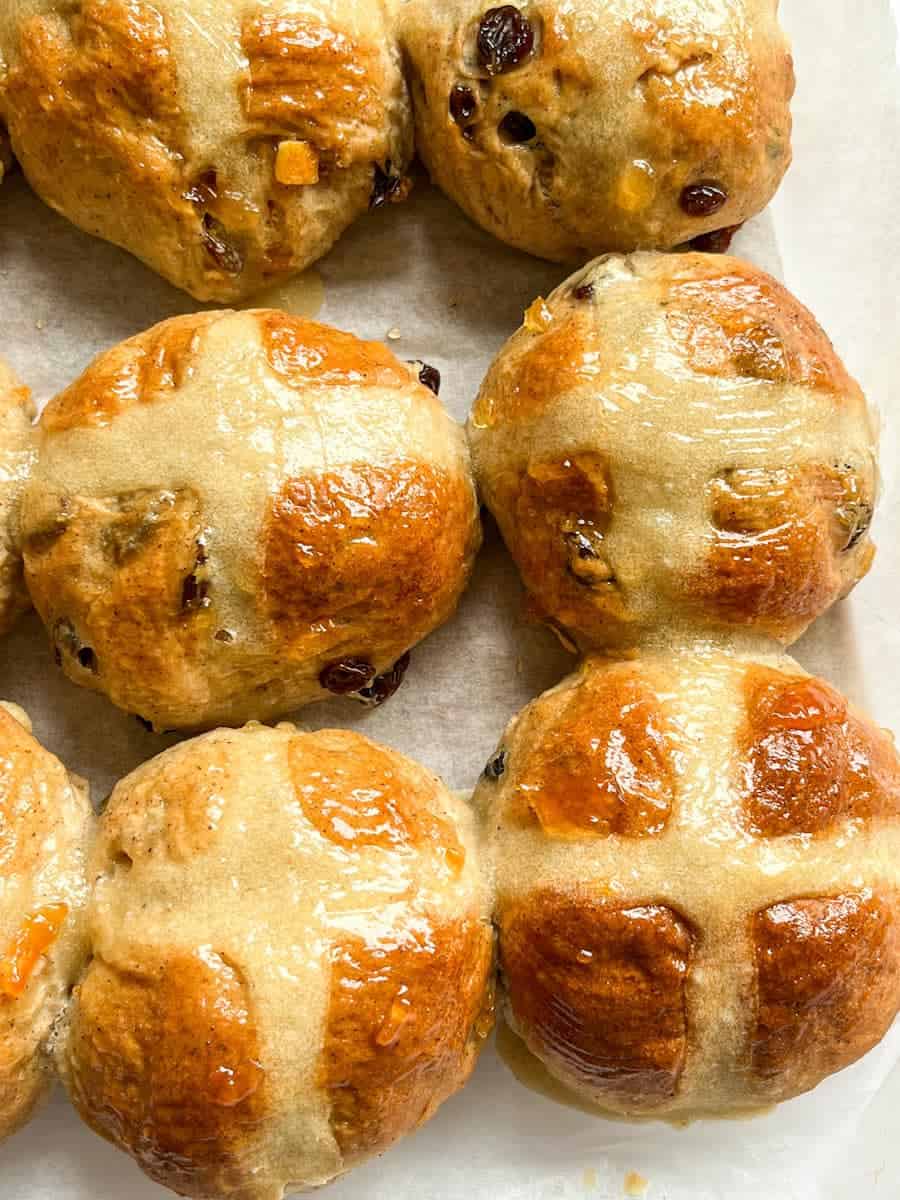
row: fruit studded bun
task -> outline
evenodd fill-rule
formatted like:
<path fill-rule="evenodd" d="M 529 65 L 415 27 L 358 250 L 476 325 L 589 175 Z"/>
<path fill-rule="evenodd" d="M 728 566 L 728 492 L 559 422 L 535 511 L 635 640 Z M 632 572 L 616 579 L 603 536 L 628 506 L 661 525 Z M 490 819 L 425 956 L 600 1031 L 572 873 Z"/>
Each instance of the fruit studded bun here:
<path fill-rule="evenodd" d="M 17 1131 L 49 1091 L 54 1077 L 50 1044 L 85 953 L 83 913 L 87 897 L 86 859 L 93 817 L 84 784 L 68 774 L 62 764 L 32 736 L 29 719 L 19 707 L 0 702 L 0 1140 Z"/>
<path fill-rule="evenodd" d="M 696 646 L 616 661 L 588 658 L 578 672 L 528 706 L 510 725 L 476 792 L 495 880 L 503 1013 L 534 1054 L 569 1088 L 612 1113 L 680 1118 L 735 1115 L 794 1097 L 860 1058 L 883 1037 L 900 1009 L 900 765 L 894 741 L 823 681 L 808 676 L 792 659 Z"/>
<path fill-rule="evenodd" d="M 465 586 L 481 534 L 464 435 L 419 376 L 436 389 L 436 372 L 402 363 L 382 346 L 274 310 L 196 314 L 167 321 L 101 355 L 76 382 L 51 401 L 41 418 L 39 463 L 23 500 L 23 525 L 27 583 L 67 676 L 160 728 L 195 728 L 277 715 L 328 695 L 347 694 L 378 704 L 399 687 L 411 647 L 448 618 Z"/>
<path fill-rule="evenodd" d="M 36 193 L 81 228 L 129 250 L 178 287 L 203 300 L 230 301 L 290 275 L 322 256 L 350 223 L 368 209 L 406 192 L 404 173 L 412 154 L 412 122 L 398 48 L 379 0 L 282 0 L 239 4 L 231 0 L 51 0 L 37 10 L 30 0 L 5 0 L 0 13 L 0 112 L 20 163 Z"/>
<path fill-rule="evenodd" d="M 496 236 L 529 253 L 558 261 L 581 262 L 606 250 L 669 249 L 702 235 L 740 224 L 765 207 L 789 166 L 793 69 L 786 39 L 776 20 L 777 0 L 697 0 L 675 3 L 534 0 L 494 6 L 475 0 L 411 0 L 399 8 L 401 36 L 408 59 L 419 150 L 436 181 L 474 220 Z"/>
<path fill-rule="evenodd" d="M 95 1130 L 132 1154 L 149 1176 L 186 1196 L 279 1200 L 284 1191 L 317 1186 L 379 1152 L 427 1119 L 467 1078 L 490 1025 L 491 926 L 472 813 L 421 766 L 354 733 L 251 725 L 239 730 L 219 730 L 164 752 L 117 784 L 102 819 L 91 873 L 97 880 L 88 914 L 92 959 L 74 994 L 66 1029 L 57 1040 L 62 1071 L 77 1109 Z"/>
<path fill-rule="evenodd" d="M 638 255 L 598 258 L 528 310 L 524 324 L 499 353 L 482 387 L 468 425 L 481 494 L 496 518 L 539 614 L 565 631 L 582 647 L 633 646 L 660 632 L 749 632 L 789 643 L 868 572 L 874 552 L 868 533 L 877 491 L 875 424 L 865 399 L 811 314 L 775 280 L 746 262 L 720 255 Z"/>

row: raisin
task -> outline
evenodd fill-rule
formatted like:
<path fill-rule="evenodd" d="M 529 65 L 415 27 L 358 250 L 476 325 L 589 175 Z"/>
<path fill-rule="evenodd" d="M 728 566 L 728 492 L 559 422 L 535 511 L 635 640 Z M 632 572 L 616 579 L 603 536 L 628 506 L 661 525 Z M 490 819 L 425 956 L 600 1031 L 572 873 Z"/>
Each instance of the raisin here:
<path fill-rule="evenodd" d="M 391 697 L 399 689 L 410 663 L 410 655 L 408 651 L 399 659 L 389 671 L 376 677 L 369 686 L 360 689 L 357 694 L 362 701 L 373 706 L 379 706 Z"/>
<path fill-rule="evenodd" d="M 484 768 L 483 775 L 484 778 L 491 781 L 496 781 L 505 773 L 508 757 L 508 753 L 505 749 L 499 751 L 495 756 L 491 758 Z"/>
<path fill-rule="evenodd" d="M 220 627 L 214 634 L 214 638 L 217 642 L 224 643 L 232 643 L 235 639 L 235 634 L 229 630 Z"/>
<path fill-rule="evenodd" d="M 89 671 L 93 674 L 98 674 L 99 668 L 98 660 L 94 651 L 90 646 L 82 646 L 77 650 L 76 657 L 81 667 Z"/>
<path fill-rule="evenodd" d="M 455 122 L 461 124 L 471 119 L 477 111 L 477 99 L 471 88 L 457 83 L 451 91 L 449 101 L 449 110 Z"/>
<path fill-rule="evenodd" d="M 531 54 L 534 46 L 534 33 L 531 24 L 514 5 L 504 5 L 488 10 L 483 16 L 478 29 L 477 46 L 479 60 L 491 76 L 501 74 L 515 67 Z"/>
<path fill-rule="evenodd" d="M 154 728 L 152 722 L 138 714 L 135 714 L 135 719 L 142 727 L 142 728 L 148 732 L 154 732 Z"/>
<path fill-rule="evenodd" d="M 729 195 L 722 185 L 714 181 L 702 181 L 698 183 L 686 186 L 683 190 L 680 197 L 680 204 L 682 209 L 687 215 L 700 218 L 712 215 L 720 210 L 726 203 Z"/>
<path fill-rule="evenodd" d="M 436 368 L 428 364 L 421 363 L 418 377 L 421 384 L 433 392 L 436 396 L 440 394 L 441 378 L 440 371 Z"/>
<path fill-rule="evenodd" d="M 595 289 L 593 284 L 589 282 L 578 285 L 573 290 L 572 295 L 577 300 L 585 302 L 592 300 L 595 294 Z"/>
<path fill-rule="evenodd" d="M 370 196 L 369 207 L 371 211 L 380 208 L 393 199 L 400 191 L 403 180 L 401 175 L 391 174 L 391 163 L 389 159 L 383 169 L 378 163 L 374 163 L 374 175 L 372 192 Z"/>
<path fill-rule="evenodd" d="M 511 111 L 504 116 L 498 127 L 501 140 L 510 145 L 522 144 L 532 140 L 536 137 L 537 131 L 536 127 L 532 120 L 523 113 L 516 111 Z"/>
<path fill-rule="evenodd" d="M 183 194 L 183 198 L 192 203 L 205 205 L 217 199 L 217 173 L 213 170 L 208 170 L 200 174 L 187 191 Z"/>
<path fill-rule="evenodd" d="M 565 531 L 563 535 L 567 550 L 567 569 L 577 582 L 586 586 L 609 585 L 615 583 L 615 574 L 601 550 L 604 538 L 598 530 L 588 528 Z"/>
<path fill-rule="evenodd" d="M 734 237 L 742 227 L 741 225 L 727 227 L 698 236 L 689 243 L 693 250 L 705 253 L 722 254 L 727 253 Z"/>
<path fill-rule="evenodd" d="M 220 269 L 228 274 L 235 275 L 240 274 L 243 268 L 243 261 L 239 252 L 228 242 L 224 226 L 209 213 L 205 213 L 202 222 L 202 237 L 206 251 Z"/>
<path fill-rule="evenodd" d="M 328 664 L 320 671 L 319 679 L 321 686 L 326 690 L 337 695 L 345 695 L 355 693 L 373 682 L 376 673 L 374 666 L 366 660 L 348 657 Z"/>

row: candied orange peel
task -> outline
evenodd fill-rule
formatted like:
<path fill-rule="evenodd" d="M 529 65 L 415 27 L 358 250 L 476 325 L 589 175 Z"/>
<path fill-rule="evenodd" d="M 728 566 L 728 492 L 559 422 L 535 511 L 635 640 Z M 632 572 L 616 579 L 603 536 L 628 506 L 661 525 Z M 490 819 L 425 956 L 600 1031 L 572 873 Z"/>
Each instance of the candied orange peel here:
<path fill-rule="evenodd" d="M 0 961 L 0 995 L 17 998 L 23 994 L 38 962 L 57 938 L 69 911 L 68 905 L 60 903 L 45 906 L 26 916 L 21 927 L 9 943 Z"/>

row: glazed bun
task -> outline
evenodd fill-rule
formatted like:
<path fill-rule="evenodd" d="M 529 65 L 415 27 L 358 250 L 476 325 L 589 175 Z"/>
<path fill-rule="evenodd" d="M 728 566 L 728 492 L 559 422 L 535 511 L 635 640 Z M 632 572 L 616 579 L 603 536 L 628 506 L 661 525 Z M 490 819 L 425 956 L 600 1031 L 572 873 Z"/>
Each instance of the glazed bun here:
<path fill-rule="evenodd" d="M 220 730 L 165 751 L 116 785 L 102 820 L 91 872 L 97 879 L 89 914 L 92 959 L 74 995 L 66 1033 L 59 1040 L 62 1071 L 79 1112 L 96 1131 L 132 1154 L 149 1176 L 186 1196 L 278 1200 L 285 1191 L 321 1185 L 414 1129 L 466 1080 L 491 1021 L 489 985 L 492 936 L 471 811 L 416 763 L 351 732 L 299 733 L 291 726 L 250 726 L 238 731 Z"/>
<path fill-rule="evenodd" d="M 811 314 L 776 281 L 749 264 L 725 256 L 640 254 L 600 258 L 532 307 L 491 368 L 472 412 L 469 430 L 478 481 L 540 615 L 566 630 L 582 646 L 632 646 L 660 630 L 695 629 L 749 631 L 789 643 L 868 571 L 874 552 L 868 533 L 877 486 L 875 423 L 864 398 Z"/>
<path fill-rule="evenodd" d="M 253 0 L 239 4 L 231 0 L 51 0 L 37 7 L 28 0 L 3 0 L 0 23 L 0 121 L 6 122 L 16 155 L 37 194 L 82 229 L 120 245 L 197 299 L 229 301 L 296 272 L 325 253 L 348 225 L 368 207 L 405 193 L 404 172 L 412 153 L 412 124 L 398 50 L 380 0 Z"/>
<path fill-rule="evenodd" d="M 793 69 L 786 39 L 776 20 L 777 0 L 693 0 L 663 3 L 635 0 L 606 4 L 578 0 L 562 5 L 553 0 L 494 6 L 475 0 L 412 0 L 401 8 L 401 36 L 409 63 L 419 151 L 436 182 L 482 227 L 520 249 L 552 260 L 581 262 L 603 251 L 670 248 L 712 231 L 738 225 L 766 207 L 789 164 Z"/>
<path fill-rule="evenodd" d="M 37 439 L 32 424 L 34 411 L 28 390 L 22 386 L 7 365 L 0 359 L 0 635 L 7 632 L 21 612 L 30 606 L 23 578 L 20 524 L 20 502 L 25 483 L 33 467 Z"/>
<path fill-rule="evenodd" d="M 789 657 L 734 655 L 703 647 L 615 662 L 587 659 L 578 673 L 528 706 L 510 726 L 476 793 L 485 821 L 498 890 L 497 911 L 504 1014 L 531 1050 L 567 1087 L 611 1113 L 679 1118 L 736 1115 L 794 1097 L 855 1061 L 881 1040 L 900 1008 L 900 766 L 893 741 L 824 681 L 809 677 Z"/>
<path fill-rule="evenodd" d="M 85 785 L 68 774 L 60 762 L 34 739 L 28 719 L 19 707 L 0 702 L 0 1139 L 17 1131 L 48 1091 L 54 1077 L 49 1045 L 85 952 L 83 914 L 87 890 L 85 863 L 92 818 Z"/>
<path fill-rule="evenodd" d="M 29 589 L 67 675 L 159 728 L 194 728 L 276 715 L 337 692 L 377 703 L 397 689 L 408 661 L 406 651 L 450 616 L 463 589 L 479 542 L 478 512 L 463 433 L 419 378 L 419 367 L 401 363 L 382 346 L 276 311 L 198 314 L 169 320 L 101 355 L 42 415 L 40 459 L 22 506 Z"/>

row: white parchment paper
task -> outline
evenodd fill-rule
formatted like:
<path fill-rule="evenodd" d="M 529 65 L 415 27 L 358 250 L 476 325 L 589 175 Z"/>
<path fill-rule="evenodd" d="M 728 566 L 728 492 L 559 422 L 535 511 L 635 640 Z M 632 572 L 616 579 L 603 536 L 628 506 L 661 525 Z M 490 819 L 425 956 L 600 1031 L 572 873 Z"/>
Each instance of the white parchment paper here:
<path fill-rule="evenodd" d="M 900 196 L 897 35 L 888 0 L 783 0 L 784 19 L 794 37 L 798 72 L 796 163 L 773 209 L 738 238 L 734 250 L 779 275 L 815 310 L 853 371 L 888 417 L 883 450 L 886 490 L 876 530 L 881 549 L 873 576 L 808 634 L 794 652 L 806 667 L 830 678 L 885 723 L 900 730 L 900 505 L 896 486 L 897 442 L 891 411 L 898 367 L 896 269 L 900 247 L 894 208 Z M 891 1124 L 900 1108 L 900 1073 L 888 1079 L 900 1053 L 900 1027 L 879 1050 L 814 1093 L 750 1123 L 701 1123 L 681 1132 L 664 1125 L 611 1123 L 555 1105 L 518 1084 L 490 1047 L 471 1082 L 421 1133 L 328 1190 L 333 1200 L 524 1200 L 623 1196 L 628 1171 L 645 1177 L 652 1200 L 859 1200 L 864 1196 L 900 1198 L 900 1139 Z M 568 272 L 508 250 L 477 230 L 422 180 L 408 204 L 363 219 L 320 266 L 326 296 L 319 318 L 372 339 L 400 331 L 390 346 L 403 358 L 428 360 L 443 372 L 442 401 L 463 420 L 488 364 L 536 294 L 549 292 Z M 523 621 L 519 582 L 491 523 L 471 588 L 454 620 L 415 651 L 406 683 L 388 705 L 371 713 L 338 701 L 305 709 L 298 720 L 311 727 L 351 725 L 420 759 L 455 788 L 470 789 L 509 716 L 575 665 L 550 634 Z M 163 318 L 198 307 L 120 251 L 85 237 L 40 204 L 19 176 L 0 189 L 0 348 L 42 403 L 76 376 L 97 352 Z M 0 646 L 0 695 L 26 706 L 44 743 L 91 783 L 95 801 L 105 796 L 117 778 L 176 739 L 153 736 L 98 696 L 76 689 L 55 669 L 43 632 L 32 615 Z M 159 1200 L 168 1193 L 145 1180 L 130 1160 L 86 1131 L 59 1096 L 26 1130 L 0 1149 L 0 1200 Z"/>

